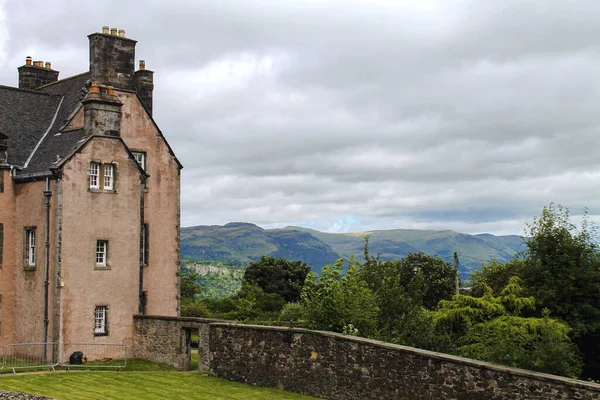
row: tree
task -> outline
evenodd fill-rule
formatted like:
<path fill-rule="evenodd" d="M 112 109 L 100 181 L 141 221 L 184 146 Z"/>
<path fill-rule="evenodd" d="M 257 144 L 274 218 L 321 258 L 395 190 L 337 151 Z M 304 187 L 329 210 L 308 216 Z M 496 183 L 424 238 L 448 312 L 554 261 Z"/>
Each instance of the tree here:
<path fill-rule="evenodd" d="M 181 271 L 180 289 L 180 293 L 182 300 L 194 300 L 202 293 L 203 289 L 197 282 L 199 275 L 195 269 L 182 266 Z"/>
<path fill-rule="evenodd" d="M 404 258 L 400 260 L 382 261 L 377 257 L 370 256 L 368 252 L 368 239 L 365 241 L 365 261 L 361 270 L 361 275 L 370 289 L 376 292 L 384 286 L 386 291 L 394 287 L 396 292 L 402 291 L 409 294 L 412 299 L 427 308 L 432 309 L 436 307 L 440 300 L 452 298 L 455 287 L 455 272 L 453 267 L 438 256 L 427 255 L 422 252 L 416 253 L 410 253 Z"/>
<path fill-rule="evenodd" d="M 249 284 L 258 286 L 266 293 L 273 293 L 279 295 L 287 302 L 295 302 L 299 301 L 303 285 L 307 275 L 310 271 L 310 267 L 305 263 L 301 261 L 290 261 L 283 258 L 276 259 L 273 257 L 262 256 L 260 260 L 250 263 L 247 268 L 244 275 L 244 281 Z"/>
<path fill-rule="evenodd" d="M 481 269 L 473 272 L 470 277 L 471 290 L 471 294 L 476 297 L 480 297 L 484 294 L 486 286 L 490 287 L 495 295 L 498 295 L 508 283 L 512 276 L 519 276 L 521 275 L 525 265 L 525 261 L 516 258 L 505 263 L 501 263 L 495 260 L 483 265 Z"/>
<path fill-rule="evenodd" d="M 301 302 L 308 327 L 318 329 L 342 332 L 351 324 L 358 331 L 358 335 L 368 337 L 373 335 L 376 327 L 378 310 L 374 295 L 362 279 L 359 273 L 359 263 L 352 258 L 349 263 L 348 272 L 342 277 L 343 259 L 338 260 L 335 264 L 324 266 L 318 281 L 313 273 L 308 274 L 301 297 Z"/>
<path fill-rule="evenodd" d="M 210 314 L 206 306 L 197 297 L 202 293 L 203 289 L 197 281 L 199 276 L 199 275 L 195 269 L 182 266 L 181 269 L 180 292 L 181 298 L 181 315 L 185 317 L 206 317 Z"/>
<path fill-rule="evenodd" d="M 411 346 L 428 348 L 432 345 L 428 333 L 431 329 L 432 323 L 431 319 L 424 308 L 433 309 L 442 299 L 450 299 L 454 290 L 454 283 L 455 273 L 450 264 L 445 262 L 437 256 L 429 256 L 422 253 L 411 253 L 401 260 L 381 261 L 379 257 L 373 257 L 368 254 L 368 236 L 365 240 L 365 261 L 360 272 L 361 276 L 375 295 L 379 310 L 378 319 L 378 338 L 384 340 Z"/>
<path fill-rule="evenodd" d="M 524 317 L 523 314 L 535 308 L 535 298 L 523 296 L 524 291 L 521 280 L 514 275 L 498 296 L 494 296 L 491 289 L 486 285 L 484 295 L 480 298 L 463 295 L 455 295 L 451 301 L 442 301 L 434 316 L 438 332 L 445 339 L 446 343 L 455 343 L 456 347 L 447 349 L 460 355 L 510 366 L 573 377 L 578 376 L 581 371 L 581 359 L 576 347 L 571 343 L 569 336 L 571 329 L 564 323 L 549 317 L 549 310 L 544 311 L 542 318 Z"/>
<path fill-rule="evenodd" d="M 548 308 L 552 315 L 565 321 L 573 330 L 574 340 L 585 358 L 583 377 L 600 379 L 600 261 L 597 231 L 595 226 L 590 222 L 586 211 L 579 229 L 570 220 L 569 209 L 551 204 L 543 209 L 541 215 L 533 220 L 532 224 L 528 225 L 526 233 L 527 245 L 525 265 L 521 275 L 530 292 L 539 302 L 538 314 L 544 308 Z"/>

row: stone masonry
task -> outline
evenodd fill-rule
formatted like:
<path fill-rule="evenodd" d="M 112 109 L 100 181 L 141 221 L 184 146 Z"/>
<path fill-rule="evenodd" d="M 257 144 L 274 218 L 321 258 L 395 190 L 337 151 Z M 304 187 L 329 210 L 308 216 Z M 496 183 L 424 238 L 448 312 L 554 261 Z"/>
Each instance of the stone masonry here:
<path fill-rule="evenodd" d="M 417 399 L 544 399 L 600 399 L 600 385 L 556 376 L 500 366 L 484 362 L 361 338 L 334 333 L 294 328 L 243 325 L 191 318 L 167 318 L 144 316 L 135 316 L 134 356 L 182 367 L 181 328 L 189 327 L 201 331 L 199 369 L 209 369 L 216 376 L 239 382 L 282 389 L 328 399 L 376 399 L 380 400 Z"/>

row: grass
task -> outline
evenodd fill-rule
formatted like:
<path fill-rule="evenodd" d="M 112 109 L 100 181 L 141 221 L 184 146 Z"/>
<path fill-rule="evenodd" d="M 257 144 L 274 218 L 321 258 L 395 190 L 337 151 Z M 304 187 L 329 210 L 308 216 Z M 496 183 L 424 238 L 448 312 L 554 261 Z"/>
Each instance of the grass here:
<path fill-rule="evenodd" d="M 42 374 L 13 376 L 7 375 L 0 377 L 0 389 L 10 391 L 41 395 L 60 400 L 128 399 L 133 400 L 173 399 L 224 400 L 247 400 L 251 399 L 272 400 L 308 400 L 314 398 L 293 393 L 247 385 L 213 377 L 208 376 L 204 373 L 191 372 L 87 372 L 85 373 L 46 373 Z"/>

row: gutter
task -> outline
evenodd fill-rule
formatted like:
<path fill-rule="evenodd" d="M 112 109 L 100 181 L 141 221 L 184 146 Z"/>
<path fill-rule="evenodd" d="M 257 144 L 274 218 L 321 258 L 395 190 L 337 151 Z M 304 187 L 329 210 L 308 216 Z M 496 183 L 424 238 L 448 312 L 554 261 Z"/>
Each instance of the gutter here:
<path fill-rule="evenodd" d="M 20 174 L 13 176 L 13 181 L 20 183 L 21 183 L 38 180 L 42 178 L 46 178 L 51 177 L 53 176 L 52 172 L 48 171 L 43 171 L 43 172 Z"/>

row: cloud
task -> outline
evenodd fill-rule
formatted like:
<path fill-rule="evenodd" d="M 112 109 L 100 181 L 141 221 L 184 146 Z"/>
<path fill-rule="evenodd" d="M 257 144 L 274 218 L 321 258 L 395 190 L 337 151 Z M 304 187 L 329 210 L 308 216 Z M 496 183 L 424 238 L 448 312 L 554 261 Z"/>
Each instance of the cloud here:
<path fill-rule="evenodd" d="M 108 25 L 126 29 L 128 36 L 138 40 L 137 53 L 155 73 L 155 117 L 185 167 L 182 177 L 182 222 L 183 226 L 248 221 L 270 228 L 294 224 L 332 231 L 404 228 L 429 229 L 452 229 L 465 232 L 522 233 L 523 225 L 551 201 L 571 207 L 575 216 L 588 206 L 592 215 L 600 215 L 595 188 L 600 176 L 600 49 L 595 38 L 600 35 L 600 5 L 593 1 L 532 3 L 513 0 L 469 1 L 264 0 L 253 2 L 236 0 L 121 2 L 107 0 L 102 2 L 57 0 L 52 2 L 26 0 L 0 4 L 0 37 L 9 37 L 0 46 L 0 83 L 15 84 L 16 70 L 26 55 L 52 62 L 63 78 L 87 69 L 87 35 Z"/>

